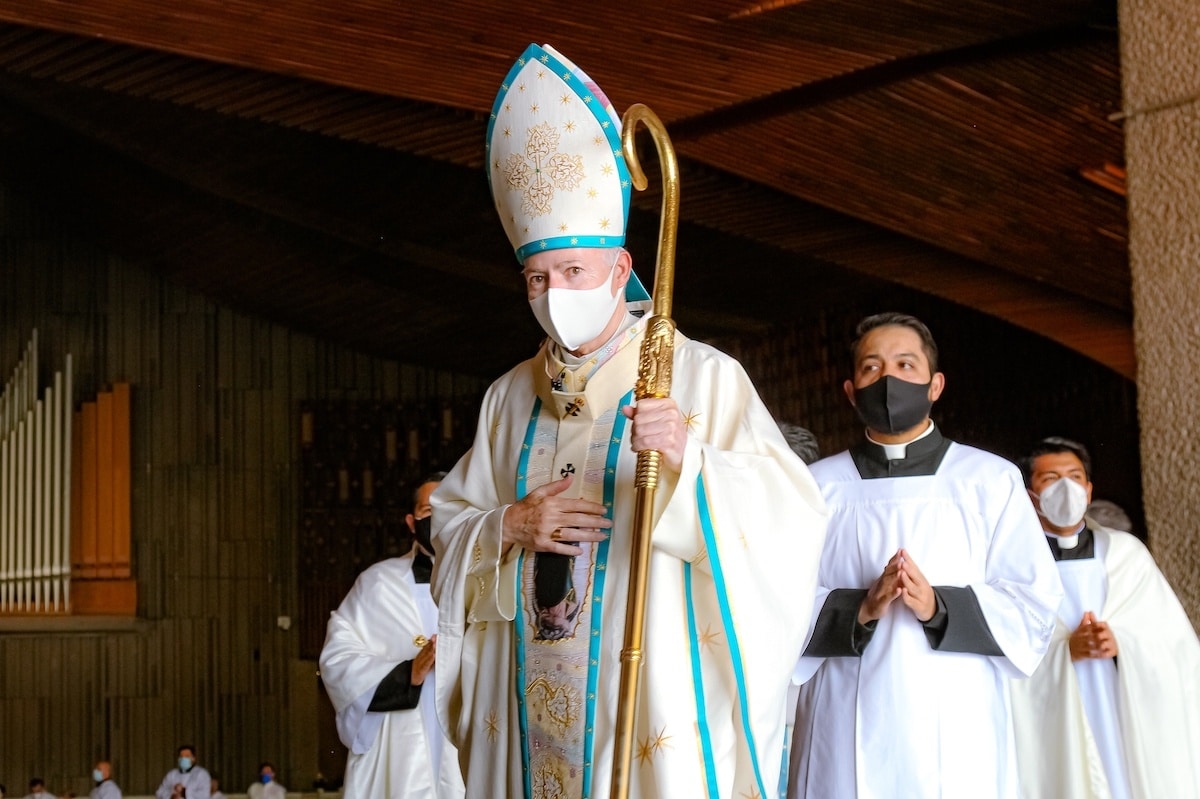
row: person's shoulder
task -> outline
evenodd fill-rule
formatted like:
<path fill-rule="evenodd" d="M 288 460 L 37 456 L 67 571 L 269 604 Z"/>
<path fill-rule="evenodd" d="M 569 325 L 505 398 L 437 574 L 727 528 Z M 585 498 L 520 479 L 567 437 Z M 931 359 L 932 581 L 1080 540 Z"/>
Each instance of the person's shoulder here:
<path fill-rule="evenodd" d="M 1020 472 L 1017 466 L 1011 461 L 993 452 L 978 447 L 951 440 L 943 462 L 943 467 L 957 471 L 964 477 L 970 478 L 975 477 L 982 478 L 1004 474 L 1020 480 Z"/>
<path fill-rule="evenodd" d="M 397 579 L 406 576 L 412 569 L 413 558 L 411 552 L 403 556 L 385 559 L 375 563 L 363 570 L 356 580 L 356 587 L 367 587 L 378 583 L 393 584 Z"/>
<path fill-rule="evenodd" d="M 820 483 L 826 483 L 851 478 L 857 478 L 858 474 L 849 450 L 844 450 L 816 461 L 808 467 L 814 478 Z"/>

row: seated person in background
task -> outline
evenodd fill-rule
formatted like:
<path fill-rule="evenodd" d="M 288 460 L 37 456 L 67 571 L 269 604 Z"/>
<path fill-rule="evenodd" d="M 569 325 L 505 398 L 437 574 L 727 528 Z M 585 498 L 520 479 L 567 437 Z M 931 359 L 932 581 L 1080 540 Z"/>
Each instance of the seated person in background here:
<path fill-rule="evenodd" d="M 248 799 L 283 799 L 286 795 L 286 789 L 275 781 L 275 768 L 271 762 L 263 762 L 259 769 L 259 780 L 251 785 L 247 790 Z"/>
<path fill-rule="evenodd" d="M 1039 442 L 1022 462 L 1025 482 L 1066 588 L 1049 652 L 1033 678 L 1012 685 L 1012 700 L 1021 782 L 1026 796 L 1035 799 L 1200 797 L 1200 644 L 1184 610 L 1143 544 L 1133 535 L 1099 525 L 1084 515 L 1092 493 L 1090 453 L 1081 444 L 1056 436 Z"/>
<path fill-rule="evenodd" d="M 122 792 L 111 776 L 111 764 L 107 761 L 99 761 L 95 764 L 92 774 L 93 780 L 96 784 L 89 795 L 89 799 L 122 799 Z"/>
<path fill-rule="evenodd" d="M 167 773 L 156 792 L 156 799 L 210 799 L 211 777 L 205 769 L 197 765 L 195 751 L 195 747 L 190 744 L 184 744 L 177 748 L 177 766 Z"/>
<path fill-rule="evenodd" d="M 39 777 L 33 777 L 29 783 L 29 793 L 25 799 L 56 799 L 58 798 L 47 790 L 43 779 Z"/>

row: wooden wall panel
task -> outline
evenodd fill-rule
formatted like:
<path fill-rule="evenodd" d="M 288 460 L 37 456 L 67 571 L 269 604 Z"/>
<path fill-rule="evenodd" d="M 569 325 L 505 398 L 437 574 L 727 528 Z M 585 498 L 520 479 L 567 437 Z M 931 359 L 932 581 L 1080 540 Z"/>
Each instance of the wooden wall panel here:
<path fill-rule="evenodd" d="M 138 619 L 112 628 L 47 626 L 35 631 L 14 631 L 0 619 L 0 779 L 13 789 L 38 773 L 54 791 L 87 795 L 92 760 L 109 756 L 126 795 L 151 794 L 174 760 L 174 748 L 183 741 L 197 745 L 201 762 L 236 792 L 251 782 L 261 759 L 273 759 L 289 788 L 310 789 L 317 772 L 315 665 L 298 659 L 300 602 L 296 578 L 299 493 L 298 409 L 301 401 L 387 401 L 424 394 L 423 384 L 438 384 L 426 371 L 385 363 L 216 306 L 201 297 L 95 249 L 0 185 L 0 369 L 17 355 L 35 326 L 46 354 L 72 352 L 76 366 L 76 398 L 88 397 L 120 380 L 131 383 L 131 448 L 128 458 L 132 550 L 126 554 L 138 583 Z M 455 383 L 460 394 L 482 393 L 483 382 L 464 378 Z M 280 616 L 293 620 L 290 631 L 278 627 Z"/>

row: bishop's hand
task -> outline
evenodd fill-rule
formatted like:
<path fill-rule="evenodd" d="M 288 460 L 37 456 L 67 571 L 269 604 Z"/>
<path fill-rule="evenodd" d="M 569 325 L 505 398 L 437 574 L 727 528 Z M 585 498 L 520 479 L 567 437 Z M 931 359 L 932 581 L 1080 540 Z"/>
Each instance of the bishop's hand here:
<path fill-rule="evenodd" d="M 630 442 L 633 451 L 655 450 L 660 452 L 666 465 L 678 474 L 682 469 L 684 451 L 687 441 L 687 427 L 680 409 L 673 398 L 648 398 L 639 400 L 636 406 L 623 406 L 621 412 L 632 421 Z"/>
<path fill-rule="evenodd" d="M 605 508 L 602 504 L 579 498 L 568 498 L 561 496 L 572 484 L 573 474 L 561 479 L 542 485 L 506 509 L 502 520 L 503 546 L 505 550 L 515 544 L 533 552 L 548 552 L 566 555 L 580 555 L 583 551 L 577 542 L 597 542 L 605 540 L 609 534 L 605 531 L 613 525 L 605 516 Z"/>

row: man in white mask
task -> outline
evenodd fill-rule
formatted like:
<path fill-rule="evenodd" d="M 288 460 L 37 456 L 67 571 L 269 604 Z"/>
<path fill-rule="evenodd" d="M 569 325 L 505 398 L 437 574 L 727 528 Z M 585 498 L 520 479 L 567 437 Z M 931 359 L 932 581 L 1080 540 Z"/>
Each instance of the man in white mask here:
<path fill-rule="evenodd" d="M 1119 799 L 1200 796 L 1200 645 L 1184 610 L 1143 544 L 1129 533 L 1103 527 L 1084 515 L 1092 494 L 1090 455 L 1082 444 L 1054 436 L 1040 441 L 1022 462 L 1025 482 L 1066 588 L 1052 644 L 1041 666 L 1031 679 L 1012 685 L 1013 706 L 1022 788 L 1030 799 L 1078 799 L 1100 797 Z"/>
<path fill-rule="evenodd" d="M 437 655 L 439 713 L 459 751 L 468 797 L 605 797 L 610 789 L 633 521 L 636 452 L 653 448 L 664 455 L 653 525 L 645 648 L 629 790 L 633 798 L 766 796 L 779 777 L 787 680 L 807 627 L 807 609 L 797 610 L 791 596 L 812 590 L 824 534 L 824 505 L 806 466 L 792 453 L 740 365 L 719 351 L 676 334 L 670 399 L 632 400 L 649 299 L 622 244 L 629 207 L 629 175 L 621 155 L 620 118 L 590 79 L 550 47 L 529 46 L 502 83 L 488 132 L 488 171 L 498 212 L 515 251 L 533 313 L 549 337 L 535 356 L 493 383 L 484 400 L 473 447 L 433 495 L 434 543 L 439 555 L 433 590 L 440 610 Z"/>

